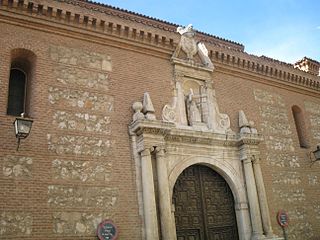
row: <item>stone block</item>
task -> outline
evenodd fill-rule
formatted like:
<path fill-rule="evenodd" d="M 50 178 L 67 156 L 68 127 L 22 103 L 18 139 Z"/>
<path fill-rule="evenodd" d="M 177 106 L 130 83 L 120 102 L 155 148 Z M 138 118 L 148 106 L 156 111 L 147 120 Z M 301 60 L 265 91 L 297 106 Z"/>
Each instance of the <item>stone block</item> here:
<path fill-rule="evenodd" d="M 281 172 L 273 173 L 272 176 L 272 180 L 274 184 L 279 184 L 284 185 L 282 184 L 289 185 L 298 185 L 302 182 L 301 177 L 299 173 L 295 171 L 287 171 L 285 172 Z"/>
<path fill-rule="evenodd" d="M 92 156 L 106 156 L 111 154 L 111 151 L 114 144 L 114 141 L 110 139 L 87 136 L 65 135 L 49 134 L 47 135 L 48 143 L 48 149 L 53 152 L 57 153 L 58 155 L 65 154 L 83 155 Z"/>
<path fill-rule="evenodd" d="M 4 156 L 2 160 L 3 164 L 3 174 L 5 177 L 12 178 L 32 178 L 32 171 L 33 159 L 30 157 L 26 157 L 7 155 L 9 156 Z"/>
<path fill-rule="evenodd" d="M 56 111 L 53 116 L 53 126 L 54 126 L 59 129 L 74 130 L 88 132 L 96 132 L 100 133 L 109 134 L 111 133 L 111 127 L 110 125 L 111 121 L 111 117 L 109 116 L 101 116 L 93 114 L 83 113 L 72 113 L 64 111 Z"/>
<path fill-rule="evenodd" d="M 73 161 L 61 160 L 57 159 L 52 162 L 53 174 L 53 179 L 62 179 L 68 181 L 94 182 L 98 182 L 100 181 L 105 182 L 109 182 L 111 178 L 111 171 L 112 165 L 110 162 L 84 161 L 83 162 L 77 161 Z"/>
<path fill-rule="evenodd" d="M 61 235 L 77 235 L 81 236 L 96 235 L 96 231 L 97 227 L 104 219 L 109 219 L 113 217 L 109 214 L 105 213 L 95 213 L 73 212 L 55 212 L 53 215 L 53 233 Z"/>
<path fill-rule="evenodd" d="M 270 92 L 259 89 L 255 89 L 254 92 L 254 94 L 255 100 L 263 104 L 271 105 L 275 105 L 283 107 L 285 106 L 285 104 L 283 100 L 282 96 L 278 95 L 279 94 L 270 93 Z"/>
<path fill-rule="evenodd" d="M 79 69 L 74 67 L 71 68 L 67 66 L 66 66 L 59 65 L 55 67 L 54 72 L 54 76 L 56 77 L 57 81 L 63 84 L 73 86 L 79 86 L 97 90 L 108 91 L 109 89 L 109 81 L 110 83 L 109 74 L 107 73 L 103 73 L 90 70 L 83 69 Z"/>
<path fill-rule="evenodd" d="M 291 151 L 291 152 L 295 151 L 295 149 L 293 145 L 293 140 L 290 138 L 285 137 L 281 137 L 269 136 L 267 140 L 266 138 L 266 145 L 268 149 L 276 151 Z"/>
<path fill-rule="evenodd" d="M 23 235 L 21 236 L 31 235 L 32 231 L 33 218 L 31 213 L 21 212 L 1 212 L 0 217 L 0 239 L 5 239 L 7 238 L 3 236 L 9 236 L 11 235 L 16 236 Z"/>
<path fill-rule="evenodd" d="M 76 208 L 89 207 L 96 208 L 103 207 L 104 210 L 109 210 L 114 207 L 117 201 L 118 192 L 116 188 L 102 187 L 90 187 L 70 186 L 52 185 L 48 185 L 48 203 L 51 207 Z"/>
<path fill-rule="evenodd" d="M 269 152 L 267 155 L 267 164 L 272 166 L 279 167 L 285 167 L 296 168 L 300 168 L 300 160 L 298 156 L 294 155 L 291 153 L 273 153 Z"/>
<path fill-rule="evenodd" d="M 64 89 L 53 87 L 49 87 L 49 103 L 53 104 L 57 104 L 63 107 L 75 108 L 80 109 L 86 110 L 99 111 L 105 113 L 109 113 L 113 111 L 113 106 L 114 100 L 112 96 L 105 95 L 93 93 L 85 91 L 70 89 Z"/>
<path fill-rule="evenodd" d="M 86 51 L 81 49 L 71 48 L 60 46 L 56 46 L 52 45 L 51 47 L 50 45 L 50 58 L 54 61 L 63 64 L 72 65 L 85 68 L 90 68 L 103 71 L 112 71 L 112 67 L 111 60 L 110 56 L 104 55 L 99 53 Z"/>
<path fill-rule="evenodd" d="M 305 105 L 306 111 L 312 114 L 319 115 L 320 115 L 320 104 L 313 102 L 309 101 L 305 101 L 304 103 Z"/>

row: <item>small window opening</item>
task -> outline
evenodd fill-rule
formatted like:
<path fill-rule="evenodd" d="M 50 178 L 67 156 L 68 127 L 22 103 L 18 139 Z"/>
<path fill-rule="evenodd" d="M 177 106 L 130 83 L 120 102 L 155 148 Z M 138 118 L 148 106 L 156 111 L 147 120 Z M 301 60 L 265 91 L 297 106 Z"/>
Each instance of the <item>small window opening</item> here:
<path fill-rule="evenodd" d="M 301 109 L 297 106 L 293 106 L 292 109 L 292 111 L 296 128 L 297 133 L 299 141 L 300 147 L 303 148 L 308 148 L 309 146 L 308 142 L 306 128 L 303 113 Z"/>
<path fill-rule="evenodd" d="M 22 70 L 13 68 L 15 69 L 11 69 L 10 73 L 9 86 L 9 90 L 8 103 L 7 114 L 10 115 L 19 116 L 22 114 L 21 113 L 25 112 L 25 106 L 26 86 L 27 77 L 26 75 Z"/>

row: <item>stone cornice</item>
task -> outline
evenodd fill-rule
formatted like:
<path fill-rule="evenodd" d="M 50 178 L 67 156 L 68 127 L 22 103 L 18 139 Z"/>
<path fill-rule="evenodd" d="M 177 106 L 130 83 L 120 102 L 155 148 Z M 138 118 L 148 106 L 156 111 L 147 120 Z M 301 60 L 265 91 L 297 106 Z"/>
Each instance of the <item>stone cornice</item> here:
<path fill-rule="evenodd" d="M 151 141 L 151 142 L 155 139 L 160 139 L 155 136 L 161 136 L 162 144 L 171 142 L 169 143 L 192 145 L 197 144 L 197 145 L 238 147 L 244 145 L 257 145 L 263 141 L 263 137 L 258 134 L 221 134 L 215 133 L 208 131 L 198 131 L 191 129 L 187 129 L 177 128 L 175 124 L 161 121 L 137 120 L 129 125 L 129 131 L 130 135 L 135 135 L 139 137 L 143 141 Z M 149 137 L 154 135 L 156 138 Z M 144 144 L 148 146 L 148 143 Z"/>
<path fill-rule="evenodd" d="M 235 72 L 235 74 L 239 75 L 238 72 L 241 71 L 247 74 L 258 77 L 260 82 L 266 84 L 282 84 L 282 85 L 296 88 L 296 90 L 304 90 L 314 94 L 318 96 L 320 91 L 320 77 L 305 72 L 294 68 L 293 65 L 288 64 L 280 62 L 273 62 L 267 61 L 263 58 L 256 57 L 248 54 L 236 52 L 229 50 L 216 48 L 210 50 L 210 57 L 216 67 L 217 71 L 224 68 L 229 73 Z"/>
<path fill-rule="evenodd" d="M 118 8 L 105 4 L 98 3 L 93 1 L 79 0 L 55 0 L 61 2 L 65 2 L 69 4 L 81 6 L 81 7 L 92 10 L 102 12 L 108 15 L 116 16 L 120 18 L 139 23 L 166 31 L 172 32 L 176 32 L 176 28 L 180 25 L 172 23 L 166 21 L 141 14 L 130 11 L 124 9 Z M 224 45 L 230 48 L 235 49 L 242 51 L 244 50 L 244 46 L 236 42 L 218 37 L 210 34 L 199 31 L 197 31 L 197 35 L 199 35 L 202 41 L 210 43 L 215 43 Z"/>
<path fill-rule="evenodd" d="M 169 34 L 161 35 L 141 29 L 121 25 L 116 22 L 109 22 L 104 18 L 99 19 L 92 16 L 70 12 L 65 10 L 35 3 L 27 0 L 23 2 L 16 0 L 2 0 L 0 3 L 0 16 L 5 17 L 2 21 L 12 24 L 73 37 L 116 47 L 127 48 L 133 51 L 143 52 L 147 54 L 156 55 L 168 59 L 168 56 L 172 55 L 176 45 L 176 34 L 169 29 L 163 29 Z M 197 38 L 208 43 L 209 55 L 213 63 L 217 66 L 216 70 L 219 71 L 219 66 L 226 69 L 229 73 L 235 72 L 236 75 L 239 72 L 254 76 L 256 80 L 264 84 L 272 84 L 276 86 L 290 87 L 291 90 L 313 95 L 318 96 L 320 88 L 320 77 L 305 72 L 294 68 L 292 64 L 288 64 L 265 57 L 259 57 L 245 53 L 239 49 L 232 48 L 222 44 L 215 42 L 213 38 L 204 39 L 200 33 Z M 113 16 L 117 12 L 117 16 L 121 18 L 120 13 L 126 15 L 122 19 L 139 22 L 148 26 L 152 23 L 147 22 L 143 23 L 137 18 L 145 19 L 164 26 L 167 25 L 172 28 L 177 26 L 164 22 L 160 22 L 156 19 L 148 18 L 136 14 L 102 6 L 84 1 L 70 1 L 60 0 L 66 4 L 75 4 L 83 7 L 101 12 L 100 7 L 105 10 L 109 9 L 109 15 Z M 131 19 L 132 16 L 138 19 Z M 86 36 L 82 36 L 85 32 Z M 150 51 L 143 51 L 146 49 Z"/>

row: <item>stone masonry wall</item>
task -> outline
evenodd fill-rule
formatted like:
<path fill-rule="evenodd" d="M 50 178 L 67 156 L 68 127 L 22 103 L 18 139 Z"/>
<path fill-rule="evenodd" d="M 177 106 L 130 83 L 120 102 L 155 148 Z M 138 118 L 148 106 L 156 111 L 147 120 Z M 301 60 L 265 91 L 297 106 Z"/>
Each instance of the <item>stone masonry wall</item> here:
<path fill-rule="evenodd" d="M 301 151 L 296 147 L 294 139 L 297 136 L 295 132 L 296 130 L 292 120 L 293 118 L 291 110 L 291 106 L 286 103 L 283 96 L 277 93 L 259 89 L 255 89 L 254 94 L 255 100 L 259 107 L 261 122 L 261 131 L 265 138 L 266 152 L 266 163 L 269 169 L 268 170 L 271 174 L 271 178 L 272 198 L 275 205 L 271 205 L 274 212 L 281 209 L 287 210 L 290 220 L 290 224 L 288 228 L 288 236 L 292 239 L 313 239 L 314 236 L 313 231 L 317 224 L 312 215 L 320 206 L 317 204 L 308 204 L 311 200 L 312 193 L 309 190 L 309 186 L 304 183 L 308 182 L 311 187 L 317 185 L 318 176 L 313 174 L 305 175 L 306 159 L 299 152 Z M 311 116 L 311 121 L 316 122 L 317 118 Z M 306 109 L 311 104 L 307 104 Z"/>
<path fill-rule="evenodd" d="M 57 158 L 52 161 L 52 177 L 57 183 L 48 186 L 48 205 L 52 210 L 53 232 L 59 236 L 72 235 L 90 236 L 95 235 L 96 226 L 104 219 L 112 217 L 112 213 L 117 204 L 118 192 L 117 187 L 106 187 L 112 179 L 112 163 L 110 159 L 115 141 L 112 137 L 111 122 L 113 112 L 114 98 L 108 94 L 110 81 L 111 61 L 109 56 L 74 48 L 70 48 L 52 45 L 49 52 L 53 65 L 53 76 L 55 80 L 54 84 L 48 88 L 48 101 L 52 108 L 51 115 L 53 130 L 47 135 L 48 145 L 48 150 L 57 154 Z M 67 155 L 72 157 L 68 159 L 64 159 Z M 83 187 L 81 183 L 87 183 Z"/>

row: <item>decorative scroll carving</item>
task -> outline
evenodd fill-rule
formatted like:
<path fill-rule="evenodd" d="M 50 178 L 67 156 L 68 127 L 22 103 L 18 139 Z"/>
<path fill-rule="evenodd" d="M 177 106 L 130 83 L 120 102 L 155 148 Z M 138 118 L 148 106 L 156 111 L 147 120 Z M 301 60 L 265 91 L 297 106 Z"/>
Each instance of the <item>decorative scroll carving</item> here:
<path fill-rule="evenodd" d="M 162 119 L 165 121 L 175 123 L 176 121 L 176 115 L 177 97 L 176 90 L 174 90 L 174 95 L 172 101 L 172 103 L 170 104 L 165 105 L 162 111 Z"/>

